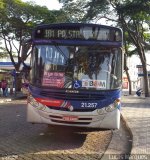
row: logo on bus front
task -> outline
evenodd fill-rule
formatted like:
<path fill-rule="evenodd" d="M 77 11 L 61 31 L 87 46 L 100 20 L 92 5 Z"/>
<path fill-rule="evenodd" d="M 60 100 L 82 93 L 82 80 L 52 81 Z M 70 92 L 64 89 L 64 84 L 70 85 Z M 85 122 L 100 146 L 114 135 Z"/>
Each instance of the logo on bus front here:
<path fill-rule="evenodd" d="M 96 88 L 106 89 L 106 80 L 93 80 L 83 79 L 82 82 L 82 87 L 86 87 L 91 88 L 89 87 Z"/>

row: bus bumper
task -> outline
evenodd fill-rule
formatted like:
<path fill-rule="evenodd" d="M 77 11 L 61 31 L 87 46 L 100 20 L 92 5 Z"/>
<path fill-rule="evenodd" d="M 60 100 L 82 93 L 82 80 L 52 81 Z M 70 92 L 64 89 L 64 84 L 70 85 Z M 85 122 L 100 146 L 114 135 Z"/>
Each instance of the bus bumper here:
<path fill-rule="evenodd" d="M 47 108 L 46 110 L 40 110 L 34 107 L 29 103 L 28 102 L 27 111 L 27 121 L 33 123 L 40 123 L 56 125 L 61 125 L 70 126 L 81 127 L 96 128 L 115 129 L 119 129 L 120 127 L 120 110 L 116 108 L 116 109 L 110 112 L 105 113 L 103 114 L 99 114 L 96 109 L 92 112 L 76 112 L 60 111 Z"/>

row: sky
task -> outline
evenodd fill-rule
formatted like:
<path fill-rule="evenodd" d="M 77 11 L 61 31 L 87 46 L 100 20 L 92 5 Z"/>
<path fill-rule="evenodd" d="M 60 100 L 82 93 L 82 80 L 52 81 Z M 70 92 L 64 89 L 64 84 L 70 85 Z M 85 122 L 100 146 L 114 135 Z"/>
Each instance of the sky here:
<path fill-rule="evenodd" d="M 60 9 L 62 5 L 57 1 L 59 0 L 21 0 L 24 2 L 30 2 L 31 1 L 38 5 L 42 6 L 46 6 L 49 10 L 58 9 Z"/>

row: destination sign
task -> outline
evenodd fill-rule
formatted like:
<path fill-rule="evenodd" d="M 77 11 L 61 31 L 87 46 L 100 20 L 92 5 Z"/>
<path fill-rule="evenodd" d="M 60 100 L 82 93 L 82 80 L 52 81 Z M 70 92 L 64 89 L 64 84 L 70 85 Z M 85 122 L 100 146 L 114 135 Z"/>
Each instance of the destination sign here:
<path fill-rule="evenodd" d="M 59 30 L 50 29 L 46 29 L 44 35 L 45 38 L 57 38 L 72 39 L 78 39 L 82 38 L 81 33 L 80 35 L 80 31 L 76 30 L 63 30 L 59 29 Z"/>
<path fill-rule="evenodd" d="M 112 28 L 96 27 L 88 27 L 68 28 L 56 28 L 52 27 L 54 28 L 41 28 L 36 30 L 35 34 L 35 38 L 42 39 L 57 39 L 80 40 L 98 40 L 115 41 L 121 41 L 121 32 L 118 31 L 120 30 L 110 29 Z"/>

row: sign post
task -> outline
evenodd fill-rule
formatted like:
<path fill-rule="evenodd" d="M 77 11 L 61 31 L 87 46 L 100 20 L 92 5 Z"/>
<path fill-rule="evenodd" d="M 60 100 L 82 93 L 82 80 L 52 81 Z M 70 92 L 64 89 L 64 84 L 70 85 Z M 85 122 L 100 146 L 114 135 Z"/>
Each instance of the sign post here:
<path fill-rule="evenodd" d="M 14 78 L 14 82 L 15 94 L 15 98 L 16 96 L 16 70 L 14 69 L 11 73 Z"/>

